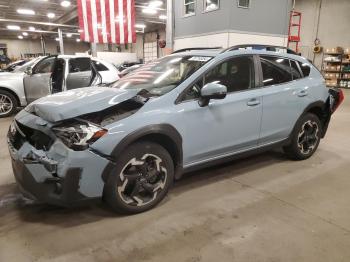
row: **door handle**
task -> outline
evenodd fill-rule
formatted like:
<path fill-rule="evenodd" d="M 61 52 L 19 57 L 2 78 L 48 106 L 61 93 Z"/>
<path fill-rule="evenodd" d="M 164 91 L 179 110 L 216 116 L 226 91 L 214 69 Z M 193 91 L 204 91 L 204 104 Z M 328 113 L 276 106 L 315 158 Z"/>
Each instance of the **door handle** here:
<path fill-rule="evenodd" d="M 254 98 L 252 99 L 250 99 L 247 103 L 248 106 L 255 106 L 260 104 L 260 101 L 258 99 Z"/>
<path fill-rule="evenodd" d="M 306 90 L 302 90 L 298 92 L 297 91 L 297 96 L 300 97 L 304 97 L 308 95 L 308 92 Z"/>

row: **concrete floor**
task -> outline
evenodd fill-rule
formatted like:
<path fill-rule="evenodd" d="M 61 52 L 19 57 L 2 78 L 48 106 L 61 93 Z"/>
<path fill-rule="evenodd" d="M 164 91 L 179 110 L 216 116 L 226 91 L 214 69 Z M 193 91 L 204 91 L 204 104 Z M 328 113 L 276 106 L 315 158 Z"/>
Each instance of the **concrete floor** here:
<path fill-rule="evenodd" d="M 0 119 L 0 261 L 136 261 L 184 261 L 188 262 L 207 261 L 227 261 L 292 262 L 350 261 L 350 103 L 348 99 L 335 114 L 326 138 L 322 141 L 319 150 L 311 159 L 301 162 L 288 161 L 281 153 L 272 152 L 193 173 L 176 183 L 169 195 L 156 209 L 134 216 L 119 216 L 112 213 L 103 205 L 99 205 L 71 210 L 45 206 L 23 201 L 18 193 L 12 176 L 5 138 L 10 119 Z M 345 96 L 350 97 L 348 90 Z"/>

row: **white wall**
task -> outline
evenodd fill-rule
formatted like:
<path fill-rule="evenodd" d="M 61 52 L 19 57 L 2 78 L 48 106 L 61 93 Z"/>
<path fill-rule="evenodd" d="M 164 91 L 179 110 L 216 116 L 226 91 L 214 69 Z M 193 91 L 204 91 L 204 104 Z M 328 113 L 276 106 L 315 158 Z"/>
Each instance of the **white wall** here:
<path fill-rule="evenodd" d="M 345 48 L 350 46 L 350 36 L 349 32 L 350 24 L 350 0 L 322 0 L 322 5 L 320 15 L 320 19 L 318 37 L 321 41 L 321 45 L 325 48 L 341 46 Z M 317 22 L 317 17 L 319 10 L 319 6 L 320 0 L 296 0 L 296 11 L 300 11 L 302 13 L 301 32 L 301 50 L 302 54 L 310 59 L 313 59 L 313 54 L 312 50 L 316 36 Z M 322 59 L 322 55 L 315 55 L 315 64 L 320 67 Z"/>
<path fill-rule="evenodd" d="M 236 45 L 243 44 L 266 44 L 282 46 L 286 46 L 286 36 L 281 36 L 262 34 L 255 34 L 239 32 L 222 32 L 220 33 L 216 33 L 197 36 L 188 37 L 184 38 L 175 38 L 174 45 L 174 50 L 185 48 L 198 47 L 220 47 L 225 48 Z"/>
<path fill-rule="evenodd" d="M 34 40 L 21 40 L 1 39 L 0 35 L 0 43 L 7 44 L 8 52 L 8 56 L 11 58 L 20 58 L 21 54 L 28 53 L 42 53 L 40 39 Z M 137 40 L 135 44 L 130 45 L 127 50 L 124 45 L 121 46 L 122 52 L 127 52 L 136 53 L 138 59 L 143 59 L 143 52 L 144 38 L 145 42 L 149 42 L 156 41 L 156 33 L 147 33 L 145 34 L 137 34 Z M 69 54 L 82 53 L 87 52 L 90 48 L 90 44 L 82 42 L 78 43 L 72 40 L 64 40 L 64 48 L 65 54 Z M 52 54 L 57 54 L 57 46 L 60 44 L 56 41 L 46 40 L 46 52 Z M 97 51 L 108 51 L 108 47 L 102 44 L 97 44 Z M 161 39 L 165 39 L 165 31 L 160 31 L 159 33 Z M 115 52 L 115 47 L 111 50 Z M 162 57 L 162 49 L 160 54 Z"/>
<path fill-rule="evenodd" d="M 20 40 L 0 39 L 0 43 L 7 44 L 8 52 L 8 56 L 11 58 L 19 58 L 25 53 L 42 53 L 40 39 L 34 40 Z M 78 43 L 67 39 L 64 43 L 64 48 L 65 54 L 74 54 L 77 52 L 86 52 L 89 48 L 89 44 L 85 43 Z M 47 40 L 46 43 L 46 52 L 52 54 L 57 54 L 57 46 L 59 45 L 57 41 Z"/>

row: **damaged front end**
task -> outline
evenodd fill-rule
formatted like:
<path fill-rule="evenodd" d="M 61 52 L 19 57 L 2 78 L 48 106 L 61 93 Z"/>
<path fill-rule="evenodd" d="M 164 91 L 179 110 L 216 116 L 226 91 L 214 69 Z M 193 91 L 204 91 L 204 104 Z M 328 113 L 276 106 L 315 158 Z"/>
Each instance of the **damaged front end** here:
<path fill-rule="evenodd" d="M 114 161 L 90 148 L 92 144 L 108 134 L 108 125 L 132 115 L 146 103 L 147 99 L 136 96 L 134 97 L 97 112 L 88 113 L 76 117 L 55 122 L 50 122 L 32 112 L 32 113 L 22 110 L 15 118 L 8 131 L 8 144 L 15 178 L 23 194 L 32 199 L 57 205 L 70 206 L 85 200 L 90 200 L 102 197 L 104 185 L 103 174 L 114 166 Z"/>
<path fill-rule="evenodd" d="M 89 146 L 108 133 L 108 131 L 105 127 L 130 116 L 137 112 L 147 101 L 147 99 L 139 96 L 136 96 L 131 99 L 125 101 L 119 104 L 98 112 L 86 114 L 60 123 L 52 127 L 52 129 L 55 134 L 67 147 L 77 151 L 86 150 Z"/>

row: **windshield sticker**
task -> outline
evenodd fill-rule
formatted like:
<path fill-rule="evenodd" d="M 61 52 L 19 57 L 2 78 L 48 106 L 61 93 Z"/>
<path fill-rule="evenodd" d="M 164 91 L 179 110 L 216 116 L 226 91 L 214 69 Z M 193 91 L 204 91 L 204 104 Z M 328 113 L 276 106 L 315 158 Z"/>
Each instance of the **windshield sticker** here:
<path fill-rule="evenodd" d="M 209 61 L 212 57 L 198 56 L 194 56 L 190 58 L 187 60 L 192 61 L 205 62 Z"/>

